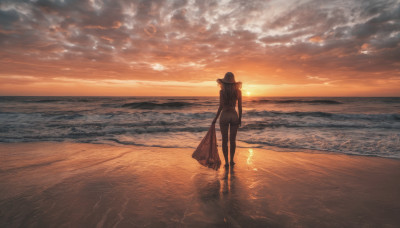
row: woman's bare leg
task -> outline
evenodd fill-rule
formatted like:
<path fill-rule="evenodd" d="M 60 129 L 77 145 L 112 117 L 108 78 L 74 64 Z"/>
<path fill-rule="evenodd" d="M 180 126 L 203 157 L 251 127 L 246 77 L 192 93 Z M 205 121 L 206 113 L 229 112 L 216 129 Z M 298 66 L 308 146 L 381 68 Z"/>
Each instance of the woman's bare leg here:
<path fill-rule="evenodd" d="M 229 164 L 228 161 L 228 131 L 229 125 L 225 124 L 220 124 L 221 133 L 222 137 L 222 147 L 223 153 L 225 160 L 225 164 Z"/>
<path fill-rule="evenodd" d="M 233 125 L 230 125 L 230 138 L 229 136 L 230 144 L 230 161 L 233 165 L 234 163 L 234 158 L 236 146 L 236 137 L 239 125 L 237 124 Z"/>

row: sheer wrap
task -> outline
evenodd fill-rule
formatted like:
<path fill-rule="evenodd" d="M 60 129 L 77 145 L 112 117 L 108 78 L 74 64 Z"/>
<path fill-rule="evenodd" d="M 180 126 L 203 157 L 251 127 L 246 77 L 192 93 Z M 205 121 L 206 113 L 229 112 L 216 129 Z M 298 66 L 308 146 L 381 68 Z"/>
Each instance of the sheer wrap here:
<path fill-rule="evenodd" d="M 201 165 L 217 170 L 220 168 L 221 162 L 218 152 L 216 137 L 215 124 L 212 124 L 207 133 L 200 143 L 197 148 L 192 155 L 192 157 L 198 161 Z"/>

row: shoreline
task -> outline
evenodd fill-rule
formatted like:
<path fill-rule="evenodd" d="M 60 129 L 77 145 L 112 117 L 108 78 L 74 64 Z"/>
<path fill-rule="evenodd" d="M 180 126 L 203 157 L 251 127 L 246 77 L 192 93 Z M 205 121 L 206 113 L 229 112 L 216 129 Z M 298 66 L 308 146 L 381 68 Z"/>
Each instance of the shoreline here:
<path fill-rule="evenodd" d="M 192 227 L 248 226 L 261 227 L 398 227 L 400 223 L 398 216 L 400 212 L 400 161 L 396 159 L 331 153 L 287 152 L 279 152 L 258 148 L 238 148 L 235 158 L 236 164 L 234 168 L 213 170 L 200 166 L 191 156 L 194 150 L 185 148 L 166 148 L 62 142 L 35 142 L 33 143 L 0 143 L 0 226 L 9 227 L 27 226 L 32 227 L 50 226 L 99 227 L 165 226 Z M 220 146 L 219 149 L 220 156 L 223 160 Z"/>
<path fill-rule="evenodd" d="M 264 146 L 260 144 L 251 144 L 244 142 L 238 141 L 236 146 L 237 150 L 256 149 L 266 151 L 271 151 L 279 153 L 300 153 L 319 154 L 338 155 L 342 155 L 362 157 L 381 158 L 400 161 L 400 157 L 394 157 L 374 155 L 367 154 L 365 155 L 354 152 L 355 153 L 342 152 L 338 151 L 320 150 L 316 149 L 296 148 L 283 148 L 275 146 Z M 125 144 L 112 141 L 109 141 L 113 143 L 103 143 L 83 142 L 61 141 L 34 141 L 30 142 L 0 142 L 0 148 L 2 145 L 23 144 L 49 143 L 51 144 L 55 143 L 56 144 L 62 143 L 79 144 L 100 145 L 120 147 L 132 147 L 164 149 L 180 149 L 191 150 L 195 151 L 196 147 L 164 147 L 157 145 L 152 146 L 137 144 Z M 217 138 L 218 146 L 218 150 L 220 155 L 221 161 L 223 161 L 222 148 L 220 145 L 222 141 Z"/>

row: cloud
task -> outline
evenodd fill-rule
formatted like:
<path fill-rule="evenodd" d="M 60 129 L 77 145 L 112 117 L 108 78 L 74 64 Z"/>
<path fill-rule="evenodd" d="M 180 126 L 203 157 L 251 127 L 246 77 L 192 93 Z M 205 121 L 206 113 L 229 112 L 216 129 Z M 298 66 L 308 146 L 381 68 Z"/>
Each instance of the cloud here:
<path fill-rule="evenodd" d="M 309 83 L 309 75 L 316 75 L 320 78 L 336 79 L 342 83 L 352 83 L 356 80 L 389 80 L 400 75 L 399 61 L 400 57 L 400 0 L 344 1 L 303 0 L 299 1 L 263 1 L 227 0 L 221 1 L 179 0 L 143 0 L 139 1 L 117 0 L 42 0 L 33 1 L 5 0 L 0 2 L 0 76 L 19 75 L 33 76 L 47 80 L 57 77 L 94 80 L 114 79 L 119 80 L 158 80 L 167 78 L 172 81 L 209 81 L 227 71 L 234 71 L 244 81 L 255 83 L 294 84 Z"/>

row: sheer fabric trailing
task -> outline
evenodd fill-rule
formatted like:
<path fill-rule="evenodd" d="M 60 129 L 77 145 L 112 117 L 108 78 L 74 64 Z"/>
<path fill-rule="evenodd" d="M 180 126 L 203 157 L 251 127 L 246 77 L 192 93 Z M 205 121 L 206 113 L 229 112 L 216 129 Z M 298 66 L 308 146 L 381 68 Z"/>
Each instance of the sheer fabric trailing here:
<path fill-rule="evenodd" d="M 192 155 L 192 157 L 198 161 L 201 165 L 217 170 L 220 168 L 221 162 L 218 152 L 216 137 L 215 124 L 212 124 L 207 133 L 200 143 L 197 148 Z"/>

